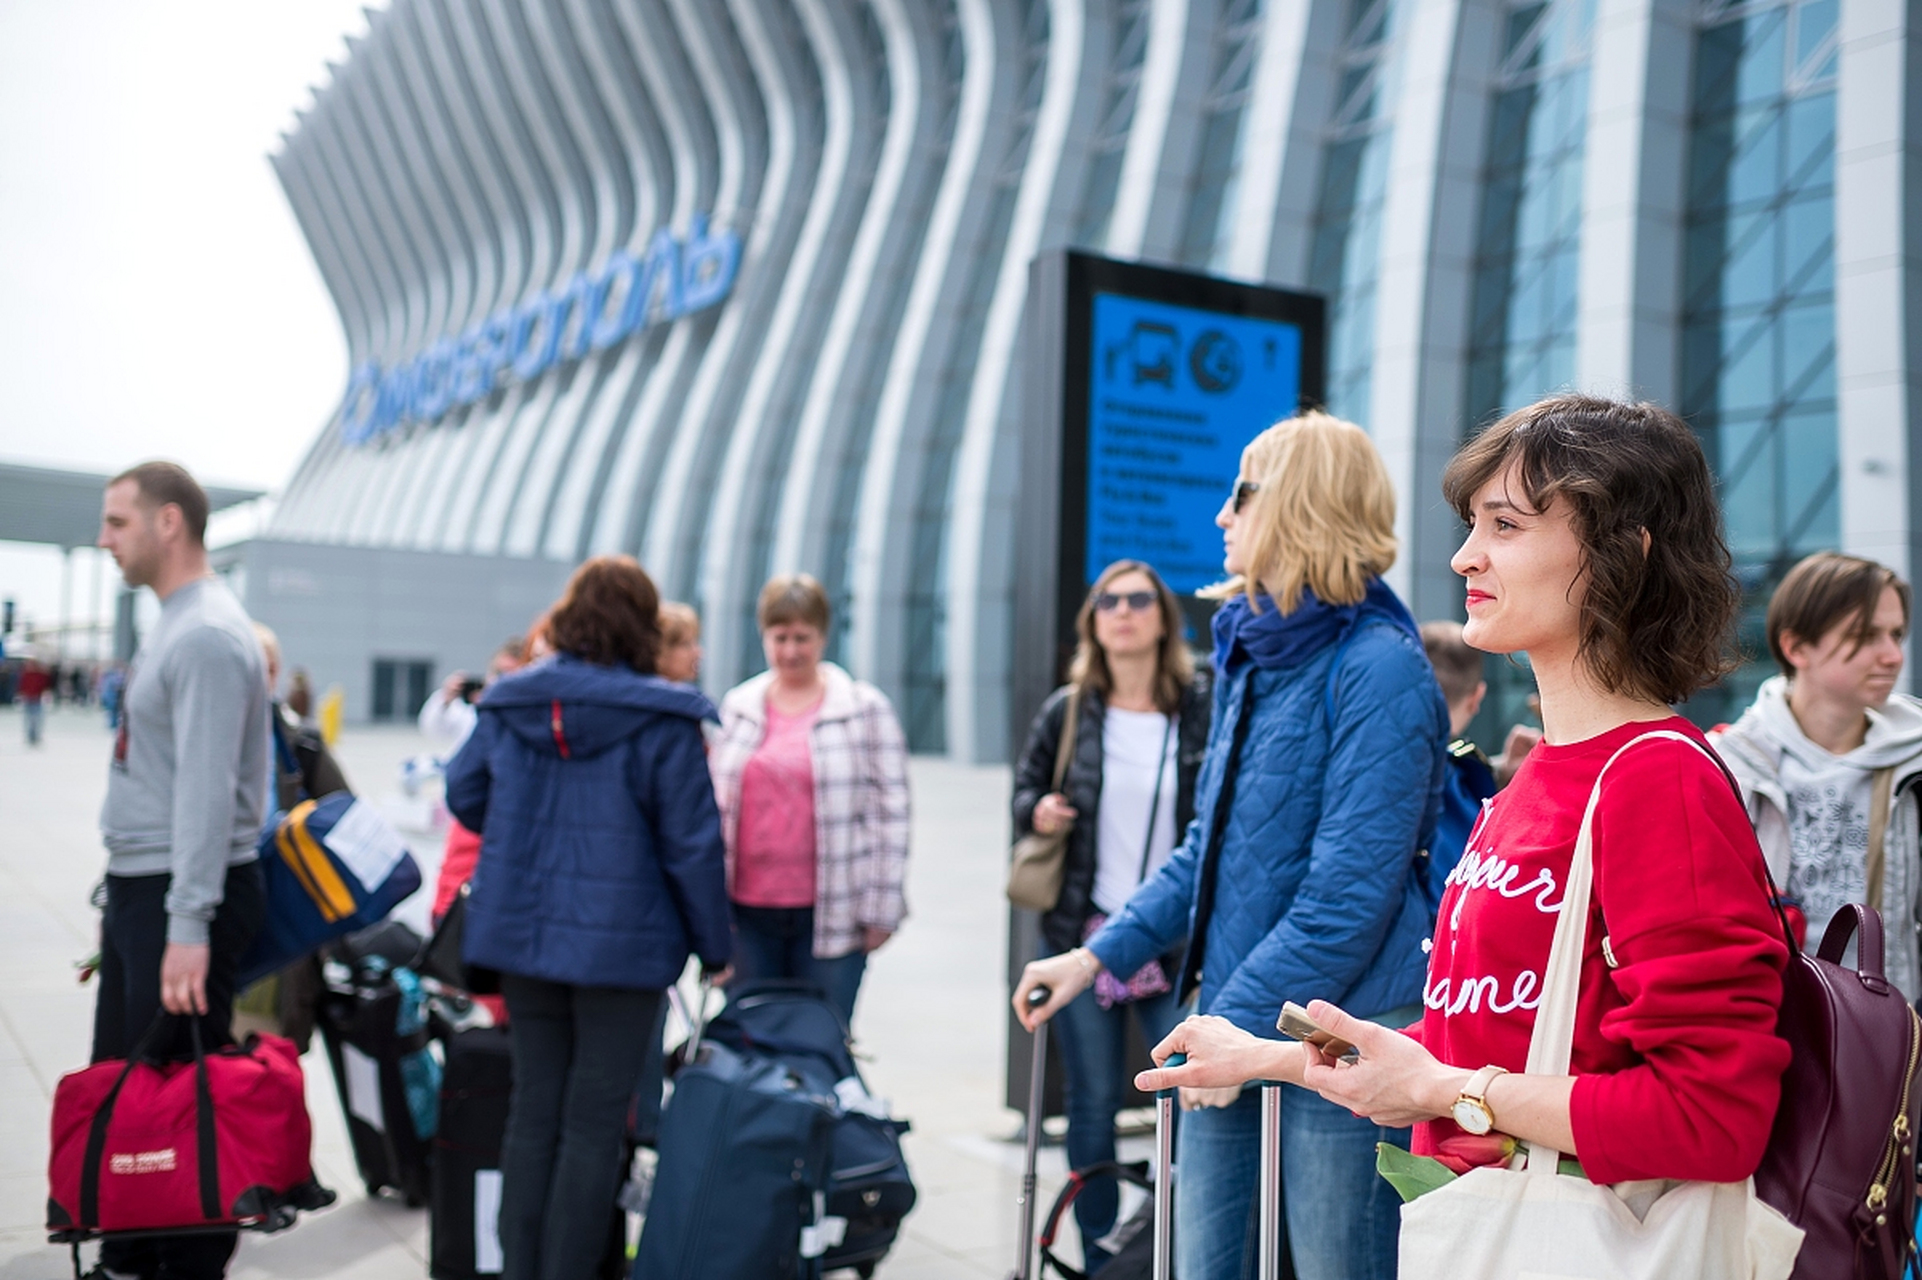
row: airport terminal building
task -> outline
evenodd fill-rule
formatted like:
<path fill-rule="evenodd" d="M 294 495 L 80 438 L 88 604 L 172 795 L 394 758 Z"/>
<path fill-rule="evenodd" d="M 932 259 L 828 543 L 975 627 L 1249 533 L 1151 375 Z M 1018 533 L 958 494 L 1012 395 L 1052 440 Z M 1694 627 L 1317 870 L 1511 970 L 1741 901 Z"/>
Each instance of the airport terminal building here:
<path fill-rule="evenodd" d="M 1460 616 L 1455 517 L 1440 504 L 1436 477 L 1465 432 L 1500 410 L 1567 386 L 1651 397 L 1690 416 L 1715 462 L 1744 582 L 1761 592 L 1805 551 L 1838 544 L 1915 574 L 1920 257 L 1917 6 L 1886 0 L 390 0 L 272 159 L 340 313 L 351 357 L 342 402 L 285 488 L 269 530 L 234 557 L 246 601 L 322 684 L 345 684 L 354 719 L 401 715 L 453 666 L 473 667 L 553 596 L 580 557 L 626 551 L 704 617 L 711 689 L 759 668 L 753 599 L 770 572 L 806 569 L 825 581 L 838 610 L 831 654 L 893 696 L 916 750 L 1003 759 L 1010 734 L 1011 615 L 1019 576 L 1052 548 L 1020 544 L 1023 331 L 1030 262 L 1058 247 L 1316 293 L 1326 298 L 1326 401 L 1371 431 L 1400 487 L 1404 554 L 1392 577 L 1419 617 Z"/>

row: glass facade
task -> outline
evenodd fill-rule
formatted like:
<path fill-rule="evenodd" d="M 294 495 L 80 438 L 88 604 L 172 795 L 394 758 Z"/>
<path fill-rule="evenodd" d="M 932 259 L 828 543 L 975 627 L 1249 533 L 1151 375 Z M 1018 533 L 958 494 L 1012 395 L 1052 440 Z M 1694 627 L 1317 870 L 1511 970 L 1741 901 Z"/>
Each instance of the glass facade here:
<path fill-rule="evenodd" d="M 1195 178 L 1177 261 L 1193 269 L 1223 271 L 1232 241 L 1232 225 L 1239 188 L 1246 134 L 1244 123 L 1264 18 L 1264 0 L 1231 0 L 1223 14 L 1211 69 L 1209 95 L 1202 124 Z"/>
<path fill-rule="evenodd" d="M 997 278 L 992 271 L 976 271 L 969 276 L 962 297 L 949 359 L 943 372 L 935 420 L 910 531 L 910 573 L 907 581 L 905 699 L 899 710 L 911 752 L 942 752 L 946 747 L 948 537 L 952 522 L 954 465 L 964 431 L 975 361 Z M 1026 0 L 1026 63 L 1022 103 L 1008 150 L 996 173 L 996 189 L 982 237 L 997 259 L 1005 246 L 1045 86 L 1049 20 L 1046 0 Z"/>
<path fill-rule="evenodd" d="M 1595 0 L 1553 0 L 1511 6 L 1506 14 L 1502 54 L 1489 120 L 1472 275 L 1463 421 L 1474 427 L 1574 382 L 1582 189 L 1589 92 L 1588 55 Z M 1523 658 L 1487 661 L 1488 697 L 1471 733 L 1478 741 L 1495 748 L 1509 725 L 1539 722 L 1529 705 L 1535 684 Z"/>
<path fill-rule="evenodd" d="M 1348 0 L 1345 38 L 1339 57 L 1337 102 L 1326 144 L 1311 247 L 1308 287 L 1329 299 L 1327 343 L 1327 408 L 1336 415 L 1367 425 L 1380 239 L 1391 138 L 1391 79 L 1395 70 L 1394 39 L 1403 0 Z"/>
<path fill-rule="evenodd" d="M 1473 274 L 1465 411 L 1472 424 L 1571 384 L 1574 376 L 1583 166 L 1589 91 L 1587 56 L 1594 0 L 1559 0 L 1510 8 L 1498 88 L 1492 101 Z"/>
<path fill-rule="evenodd" d="M 1691 128 L 1684 281 L 1681 409 L 1698 430 L 1717 474 L 1728 532 L 1745 595 L 1741 643 L 1750 661 L 1725 687 L 1699 696 L 1689 710 L 1706 722 L 1730 718 L 1752 699 L 1755 687 L 1771 672 L 1761 625 L 1769 594 L 1793 562 L 1840 539 L 1833 271 L 1837 0 L 1724 5 L 1707 15 L 1697 37 Z"/>
<path fill-rule="evenodd" d="M 1094 138 L 1085 192 L 1073 243 L 1098 252 L 1104 247 L 1115 201 L 1129 133 L 1132 129 L 1149 29 L 1149 6 L 1146 0 L 1124 0 L 1118 5 L 1114 20 L 1115 39 L 1101 114 Z"/>

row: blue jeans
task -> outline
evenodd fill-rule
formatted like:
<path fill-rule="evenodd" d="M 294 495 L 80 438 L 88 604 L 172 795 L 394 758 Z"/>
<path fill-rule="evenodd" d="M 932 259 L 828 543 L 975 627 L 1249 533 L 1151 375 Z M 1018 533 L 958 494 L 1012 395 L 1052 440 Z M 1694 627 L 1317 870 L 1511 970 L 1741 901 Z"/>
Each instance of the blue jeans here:
<path fill-rule="evenodd" d="M 1284 1232 L 1297 1280 L 1395 1280 L 1400 1197 L 1375 1171 L 1377 1141 L 1408 1146 L 1409 1130 L 1386 1130 L 1304 1089 L 1288 1086 L 1282 1090 L 1282 1154 L 1281 1191 Z M 1177 1275 L 1224 1280 L 1254 1277 L 1258 1216 L 1255 1205 L 1259 1173 L 1259 1089 L 1251 1084 L 1231 1107 L 1184 1113 L 1177 1133 L 1176 1226 Z"/>
<path fill-rule="evenodd" d="M 1053 1020 L 1063 1061 L 1068 1124 L 1066 1151 L 1070 1167 L 1078 1169 L 1117 1158 L 1113 1125 L 1127 1086 L 1126 1033 L 1130 1014 L 1139 1021 L 1146 1044 L 1152 1049 L 1182 1018 L 1173 992 L 1103 1010 L 1091 989 L 1074 999 Z M 1112 1180 L 1102 1179 L 1089 1184 L 1073 1203 L 1086 1261 L 1098 1261 L 1088 1253 L 1092 1243 L 1113 1229 L 1118 1211 L 1118 1187 Z"/>
<path fill-rule="evenodd" d="M 818 958 L 813 955 L 813 908 L 766 908 L 730 903 L 736 943 L 733 964 L 738 978 L 744 980 L 809 978 L 822 988 L 849 1026 L 868 957 L 859 947 L 843 957 Z"/>

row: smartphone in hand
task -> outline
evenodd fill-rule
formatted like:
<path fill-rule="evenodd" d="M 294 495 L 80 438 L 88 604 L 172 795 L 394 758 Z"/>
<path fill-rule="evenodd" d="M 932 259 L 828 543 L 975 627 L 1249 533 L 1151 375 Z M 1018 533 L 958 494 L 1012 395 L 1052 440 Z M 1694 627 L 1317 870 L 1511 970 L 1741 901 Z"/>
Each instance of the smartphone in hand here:
<path fill-rule="evenodd" d="M 1355 1046 L 1321 1027 L 1310 1017 L 1302 1006 L 1291 1001 L 1284 1004 L 1276 1028 L 1289 1037 L 1314 1046 L 1327 1056 L 1351 1062 L 1359 1060 L 1359 1051 Z"/>

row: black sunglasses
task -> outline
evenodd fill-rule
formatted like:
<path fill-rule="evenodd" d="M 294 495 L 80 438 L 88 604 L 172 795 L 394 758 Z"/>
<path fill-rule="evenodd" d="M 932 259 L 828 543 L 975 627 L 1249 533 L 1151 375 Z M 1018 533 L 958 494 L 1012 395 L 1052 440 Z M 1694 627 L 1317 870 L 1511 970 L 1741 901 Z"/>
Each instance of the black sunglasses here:
<path fill-rule="evenodd" d="M 1241 481 L 1234 488 L 1232 498 L 1232 511 L 1238 515 L 1242 512 L 1247 502 L 1260 488 L 1259 482 L 1250 481 Z"/>
<path fill-rule="evenodd" d="M 1157 603 L 1156 592 L 1144 590 L 1120 594 L 1105 591 L 1095 594 L 1093 601 L 1095 608 L 1102 612 L 1114 612 L 1124 601 L 1132 612 L 1145 612 Z"/>

